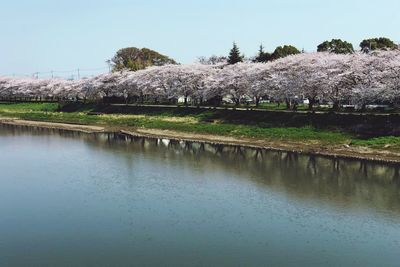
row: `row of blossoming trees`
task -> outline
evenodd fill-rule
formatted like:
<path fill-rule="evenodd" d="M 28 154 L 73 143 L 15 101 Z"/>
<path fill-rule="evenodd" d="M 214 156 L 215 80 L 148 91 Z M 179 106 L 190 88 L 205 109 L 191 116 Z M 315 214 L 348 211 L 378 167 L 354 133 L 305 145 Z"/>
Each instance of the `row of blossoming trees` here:
<path fill-rule="evenodd" d="M 23 99 L 55 100 L 70 99 L 77 99 L 83 101 L 101 101 L 108 98 L 115 97 L 130 103 L 176 103 L 178 98 L 184 99 L 185 104 L 200 104 L 211 103 L 218 106 L 223 98 L 228 98 L 238 106 L 244 99 L 252 99 L 258 105 L 261 99 L 268 99 L 273 101 L 286 103 L 288 108 L 293 108 L 300 99 L 308 99 L 310 110 L 318 103 L 330 103 L 336 110 L 343 104 L 352 104 L 364 107 L 369 104 L 387 104 L 397 107 L 400 102 L 400 50 L 375 52 L 370 54 L 356 53 L 344 55 L 328 53 L 307 53 L 291 56 L 267 63 L 240 63 L 232 65 L 221 64 L 213 65 L 196 64 L 188 65 L 168 65 L 156 67 L 152 67 L 134 72 L 126 71 L 103 74 L 95 77 L 73 81 L 58 79 L 44 79 L 0 77 L 0 98 L 4 100 Z"/>

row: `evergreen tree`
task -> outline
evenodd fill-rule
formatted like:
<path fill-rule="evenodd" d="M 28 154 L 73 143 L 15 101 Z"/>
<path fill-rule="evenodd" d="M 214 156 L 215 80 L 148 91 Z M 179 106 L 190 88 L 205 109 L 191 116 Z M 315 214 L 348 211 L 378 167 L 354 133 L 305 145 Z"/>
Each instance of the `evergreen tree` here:
<path fill-rule="evenodd" d="M 327 52 L 339 54 L 349 54 L 354 53 L 354 49 L 352 44 L 348 42 L 344 41 L 340 39 L 333 39 L 330 41 L 326 41 L 318 45 L 317 51 L 320 52 Z"/>
<path fill-rule="evenodd" d="M 285 46 L 281 46 L 277 47 L 271 56 L 271 60 L 275 60 L 277 59 L 287 57 L 285 56 L 300 54 L 301 52 L 295 47 L 291 45 L 283 45 Z"/>
<path fill-rule="evenodd" d="M 176 62 L 172 59 L 155 51 L 145 48 L 140 49 L 135 47 L 129 47 L 118 50 L 114 57 L 109 61 L 113 68 L 113 71 L 117 71 L 121 70 L 126 69 L 133 71 L 138 71 L 136 70 L 144 69 L 149 66 L 160 66 L 170 64 L 176 64 Z"/>
<path fill-rule="evenodd" d="M 259 49 L 258 54 L 254 60 L 254 62 L 267 62 L 271 59 L 271 55 L 269 53 L 265 52 L 264 53 L 264 48 L 262 44 L 261 44 Z"/>
<path fill-rule="evenodd" d="M 388 38 L 382 37 L 380 38 L 375 38 L 367 39 L 363 40 L 360 44 L 361 50 L 367 52 L 373 50 L 389 50 L 397 48 L 396 44 L 391 40 Z"/>
<path fill-rule="evenodd" d="M 235 64 L 243 61 L 243 56 L 240 55 L 240 51 L 238 47 L 234 41 L 233 46 L 233 47 L 230 51 L 228 59 L 228 63 L 231 64 Z"/>

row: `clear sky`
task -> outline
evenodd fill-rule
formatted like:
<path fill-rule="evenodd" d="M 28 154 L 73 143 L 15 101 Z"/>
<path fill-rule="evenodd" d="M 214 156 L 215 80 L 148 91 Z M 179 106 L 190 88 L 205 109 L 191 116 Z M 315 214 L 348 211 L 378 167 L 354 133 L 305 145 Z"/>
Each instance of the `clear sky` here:
<path fill-rule="evenodd" d="M 151 48 L 169 56 L 182 63 L 191 63 L 199 56 L 226 55 L 235 40 L 245 56 L 254 56 L 261 42 L 269 51 L 282 44 L 292 44 L 307 51 L 315 51 L 317 45 L 326 39 L 341 38 L 352 42 L 356 47 L 363 38 L 386 36 L 400 43 L 400 0 L 381 0 L 377 1 L 361 0 L 224 0 L 117 0 L 111 1 L 93 0 L 0 0 L 0 32 L 2 37 L 0 43 L 0 74 L 5 75 L 31 74 L 35 72 L 57 71 L 100 68 L 89 73 L 106 71 L 107 66 L 105 62 L 120 48 L 131 46 Z M 60 72 L 56 75 L 72 75 Z"/>

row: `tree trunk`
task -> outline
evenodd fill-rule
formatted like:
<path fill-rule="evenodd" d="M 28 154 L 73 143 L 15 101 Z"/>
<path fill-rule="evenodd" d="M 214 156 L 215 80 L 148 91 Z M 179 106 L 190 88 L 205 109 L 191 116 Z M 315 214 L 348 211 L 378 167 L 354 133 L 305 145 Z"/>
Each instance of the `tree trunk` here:
<path fill-rule="evenodd" d="M 238 98 L 237 100 L 235 97 L 234 102 L 235 100 L 235 105 L 237 108 L 240 104 L 240 99 Z"/>
<path fill-rule="evenodd" d="M 309 100 L 309 104 L 308 109 L 309 111 L 313 111 L 314 110 L 314 106 L 315 102 L 316 102 L 314 98 L 310 98 Z"/>
<path fill-rule="evenodd" d="M 287 110 L 290 110 L 291 108 L 291 101 L 289 99 L 285 99 L 286 107 Z"/>
<path fill-rule="evenodd" d="M 364 103 L 363 103 L 361 107 L 361 110 L 359 111 L 364 112 L 366 111 L 366 105 L 368 104 Z"/>
<path fill-rule="evenodd" d="M 337 101 L 334 101 L 332 109 L 334 110 L 332 111 L 339 111 L 340 105 L 340 101 L 336 100 Z"/>
<path fill-rule="evenodd" d="M 297 104 L 296 100 L 293 104 L 292 110 L 295 111 L 297 111 L 298 102 Z"/>

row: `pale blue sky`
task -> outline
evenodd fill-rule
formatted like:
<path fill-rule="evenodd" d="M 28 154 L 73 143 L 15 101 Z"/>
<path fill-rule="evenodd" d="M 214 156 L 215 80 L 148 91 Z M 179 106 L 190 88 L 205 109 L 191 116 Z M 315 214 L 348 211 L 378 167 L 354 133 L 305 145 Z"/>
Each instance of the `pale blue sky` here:
<path fill-rule="evenodd" d="M 199 56 L 220 55 L 227 54 L 234 40 L 248 57 L 256 54 L 259 44 L 263 43 L 267 50 L 273 50 L 277 45 L 292 44 L 307 51 L 316 50 L 316 46 L 326 39 L 341 38 L 350 41 L 357 47 L 362 38 L 386 36 L 400 43 L 400 0 L 363 1 L 359 0 L 302 0 L 204 0 L 200 1 L 180 0 L 118 0 L 114 1 L 90 0 L 34 0 L 29 1 L 17 0 L 1 0 L 0 24 L 1 41 L 0 46 L 0 75 L 29 74 L 39 71 L 106 68 L 105 60 L 111 58 L 117 49 L 129 46 L 147 47 L 168 55 L 182 63 L 191 63 Z"/>

